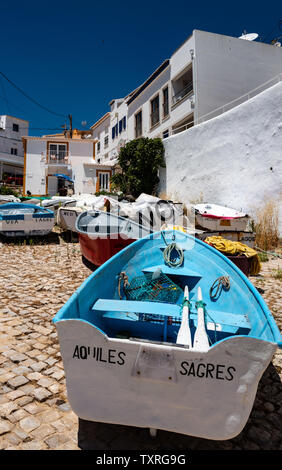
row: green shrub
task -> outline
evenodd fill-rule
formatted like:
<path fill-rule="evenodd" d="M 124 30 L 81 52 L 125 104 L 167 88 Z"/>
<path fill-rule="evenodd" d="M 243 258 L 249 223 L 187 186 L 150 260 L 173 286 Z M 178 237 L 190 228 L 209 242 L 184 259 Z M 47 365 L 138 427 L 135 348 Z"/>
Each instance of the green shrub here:
<path fill-rule="evenodd" d="M 5 185 L 0 185 L 0 194 L 3 195 L 15 195 L 13 196 L 18 197 L 19 195 L 19 193 L 10 187 Z"/>
<path fill-rule="evenodd" d="M 152 194 L 156 189 L 159 182 L 158 173 L 160 167 L 165 167 L 164 154 L 164 149 L 162 141 L 160 138 L 151 139 L 149 138 L 140 138 L 131 141 L 121 148 L 118 159 L 118 161 L 121 171 L 112 176 L 111 181 L 113 189 L 119 189 L 125 194 L 137 197 L 142 193 Z"/>

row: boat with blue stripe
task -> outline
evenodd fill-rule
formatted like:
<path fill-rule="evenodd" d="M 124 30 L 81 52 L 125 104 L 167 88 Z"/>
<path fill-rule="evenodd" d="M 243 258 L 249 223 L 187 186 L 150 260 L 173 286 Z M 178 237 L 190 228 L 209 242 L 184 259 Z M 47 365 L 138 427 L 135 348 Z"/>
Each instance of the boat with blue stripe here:
<path fill-rule="evenodd" d="M 57 329 L 65 371 L 68 397 L 73 410 L 79 417 L 86 420 L 165 430 L 215 440 L 229 439 L 239 434 L 244 427 L 251 412 L 260 378 L 272 359 L 277 347 L 282 348 L 281 334 L 269 309 L 261 296 L 246 276 L 225 256 L 209 245 L 181 231 L 167 230 L 149 235 L 132 243 L 106 262 L 90 275 L 58 312 L 53 320 Z"/>
<path fill-rule="evenodd" d="M 46 208 L 32 204 L 18 203 L 9 203 L 0 205 L 0 234 L 7 237 L 17 237 L 45 235 L 52 231 L 55 221 L 54 216 L 54 212 Z"/>

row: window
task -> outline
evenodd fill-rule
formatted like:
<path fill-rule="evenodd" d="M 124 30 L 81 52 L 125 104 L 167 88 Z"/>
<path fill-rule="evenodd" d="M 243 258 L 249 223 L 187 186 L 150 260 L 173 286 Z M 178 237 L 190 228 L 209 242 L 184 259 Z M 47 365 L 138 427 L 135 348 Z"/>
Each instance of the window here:
<path fill-rule="evenodd" d="M 11 154 L 13 155 L 17 155 L 17 148 L 11 148 Z"/>
<path fill-rule="evenodd" d="M 169 113 L 169 109 L 168 92 L 168 88 L 167 86 L 164 90 L 163 88 L 163 117 L 166 117 Z"/>
<path fill-rule="evenodd" d="M 151 127 L 152 127 L 159 123 L 159 95 L 158 95 L 152 100 L 151 101 Z"/>
<path fill-rule="evenodd" d="M 126 129 L 126 116 L 124 116 L 119 122 L 119 133 L 123 133 L 121 132 Z"/>
<path fill-rule="evenodd" d="M 67 148 L 66 144 L 50 144 L 49 149 L 49 153 L 51 160 L 63 161 L 67 156 Z"/>
<path fill-rule="evenodd" d="M 112 140 L 114 140 L 117 136 L 118 138 L 118 122 L 112 129 Z"/>
<path fill-rule="evenodd" d="M 101 141 L 97 142 L 97 153 L 101 152 L 100 151 L 100 142 Z"/>
<path fill-rule="evenodd" d="M 135 138 L 137 138 L 141 136 L 142 134 L 142 111 L 139 111 L 135 116 Z"/>
<path fill-rule="evenodd" d="M 169 138 L 169 131 L 167 128 L 167 130 L 163 132 L 163 139 L 167 138 L 168 136 Z"/>
<path fill-rule="evenodd" d="M 109 191 L 110 187 L 109 189 L 109 172 L 98 172 L 99 184 L 99 189 L 100 191 L 103 190 Z"/>
<path fill-rule="evenodd" d="M 109 139 L 108 134 L 106 137 L 105 135 L 104 142 L 104 146 L 105 148 L 108 147 Z"/>
<path fill-rule="evenodd" d="M 13 131 L 18 132 L 19 132 L 19 125 L 15 123 L 13 123 Z"/>

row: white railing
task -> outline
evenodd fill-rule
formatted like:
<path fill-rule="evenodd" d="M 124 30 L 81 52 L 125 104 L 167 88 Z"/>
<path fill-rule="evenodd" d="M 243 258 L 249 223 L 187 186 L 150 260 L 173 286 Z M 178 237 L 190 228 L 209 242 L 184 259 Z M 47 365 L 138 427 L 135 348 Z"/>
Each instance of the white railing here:
<path fill-rule="evenodd" d="M 193 83 L 192 81 L 189 83 L 182 89 L 173 96 L 172 97 L 172 105 L 174 105 L 179 101 L 183 99 L 183 98 L 191 92 L 193 91 Z"/>
<path fill-rule="evenodd" d="M 46 164 L 53 165 L 68 165 L 69 163 L 69 153 L 62 151 L 61 152 L 53 153 L 54 152 L 47 153 L 46 162 Z"/>
<path fill-rule="evenodd" d="M 249 92 L 230 102 L 204 115 L 199 118 L 197 124 L 195 121 L 191 121 L 188 123 L 172 130 L 173 134 L 181 132 L 192 126 L 190 124 L 198 125 L 205 121 L 213 118 L 218 116 L 231 109 L 249 100 L 263 91 L 278 83 L 282 80 L 282 73 L 264 83 L 255 88 Z"/>

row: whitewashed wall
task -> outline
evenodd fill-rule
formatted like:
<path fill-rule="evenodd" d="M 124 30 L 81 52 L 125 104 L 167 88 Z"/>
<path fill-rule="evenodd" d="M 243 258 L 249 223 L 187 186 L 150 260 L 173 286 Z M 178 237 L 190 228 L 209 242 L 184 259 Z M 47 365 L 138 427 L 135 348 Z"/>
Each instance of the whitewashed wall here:
<path fill-rule="evenodd" d="M 46 149 L 46 141 L 34 140 L 26 140 L 26 151 L 27 155 L 25 172 L 24 176 L 25 180 L 25 192 L 30 191 L 34 195 L 45 195 L 46 193 L 45 161 Z"/>
<path fill-rule="evenodd" d="M 93 139 L 97 139 L 100 143 L 100 150 L 98 153 L 98 147 L 96 142 L 95 147 L 95 149 L 96 161 L 104 157 L 108 150 L 108 147 L 105 147 L 104 142 L 105 137 L 108 135 L 109 141 L 111 137 L 110 132 L 110 116 L 109 116 L 93 129 L 92 133 L 92 137 Z"/>
<path fill-rule="evenodd" d="M 220 116 L 164 140 L 165 151 L 166 169 L 161 171 L 160 192 L 164 191 L 174 200 L 178 200 L 186 204 L 197 201 L 215 203 L 232 207 L 254 214 L 256 208 L 265 203 L 269 199 L 277 200 L 281 194 L 282 168 L 282 81 L 257 96 Z M 280 230 L 282 233 L 282 212 L 280 203 Z"/>
<path fill-rule="evenodd" d="M 84 163 L 94 163 L 93 146 L 93 141 L 74 141 L 69 141 L 70 162 L 72 170 L 72 175 L 74 179 L 74 189 L 75 193 L 91 192 L 95 192 L 96 181 L 92 181 L 92 179 L 85 168 Z"/>
<path fill-rule="evenodd" d="M 175 79 L 185 68 L 187 64 L 191 62 L 191 54 L 190 50 L 193 50 L 195 53 L 195 35 L 194 37 L 195 30 L 189 38 L 187 38 L 185 42 L 179 46 L 177 50 L 173 53 L 170 59 L 171 73 L 171 80 Z"/>
<path fill-rule="evenodd" d="M 243 95 L 249 91 L 264 83 L 282 72 L 282 48 L 256 41 L 249 41 L 227 36 L 196 30 L 194 32 L 195 41 L 194 74 L 194 87 L 196 96 L 195 111 L 195 118 L 202 116 L 215 109 Z"/>

